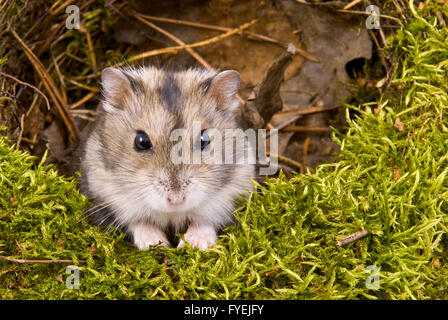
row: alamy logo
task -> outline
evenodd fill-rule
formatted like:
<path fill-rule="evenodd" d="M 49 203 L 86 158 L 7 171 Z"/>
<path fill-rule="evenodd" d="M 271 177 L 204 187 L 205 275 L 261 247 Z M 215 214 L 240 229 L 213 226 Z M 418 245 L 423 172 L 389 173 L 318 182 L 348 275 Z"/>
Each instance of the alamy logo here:
<path fill-rule="evenodd" d="M 180 128 L 172 131 L 169 140 L 176 143 L 170 151 L 170 159 L 173 164 L 199 164 L 203 163 L 208 164 L 224 165 L 233 164 L 257 164 L 257 149 L 258 151 L 258 164 L 261 164 L 260 171 L 260 175 L 272 175 L 276 173 L 278 168 L 278 158 L 274 156 L 270 157 L 269 162 L 266 156 L 267 132 L 264 128 L 256 130 L 249 128 L 244 131 L 241 129 L 225 129 L 224 133 L 214 128 L 202 130 L 200 121 L 194 121 L 192 132 L 188 130 Z M 270 130 L 269 145 L 270 154 L 278 154 L 278 130 Z M 210 143 L 206 147 L 201 149 L 201 138 L 205 136 Z"/>
<path fill-rule="evenodd" d="M 67 289 L 74 289 L 78 290 L 80 287 L 80 270 L 77 266 L 71 265 L 66 267 L 65 273 L 70 275 L 66 278 L 66 280 L 65 284 Z"/>
<path fill-rule="evenodd" d="M 66 9 L 66 13 L 70 15 L 66 18 L 66 28 L 71 29 L 80 29 L 80 11 L 78 6 L 74 5 L 68 5 Z"/>
<path fill-rule="evenodd" d="M 369 5 L 366 9 L 366 11 L 369 15 L 365 22 L 366 24 L 367 29 L 380 29 L 380 11 L 378 7 L 374 5 Z"/>
<path fill-rule="evenodd" d="M 366 282 L 366 288 L 370 290 L 378 290 L 380 287 L 380 276 L 379 267 L 374 265 L 370 265 L 366 268 L 366 272 L 370 274 L 372 274 L 367 277 Z"/>

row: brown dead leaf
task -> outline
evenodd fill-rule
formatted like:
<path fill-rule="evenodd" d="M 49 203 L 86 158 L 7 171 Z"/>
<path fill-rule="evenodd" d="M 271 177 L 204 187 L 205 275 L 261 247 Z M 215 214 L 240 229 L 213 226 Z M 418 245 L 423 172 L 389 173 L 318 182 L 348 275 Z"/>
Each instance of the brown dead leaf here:
<path fill-rule="evenodd" d="M 401 169 L 399 168 L 395 169 L 393 172 L 394 180 L 398 180 L 401 176 Z"/>
<path fill-rule="evenodd" d="M 63 281 L 63 277 L 62 274 L 58 274 L 60 275 L 56 276 L 56 280 L 61 283 L 65 282 Z"/>
<path fill-rule="evenodd" d="M 433 259 L 432 263 L 434 267 L 438 268 L 439 266 L 440 268 L 440 263 L 439 259 Z"/>
<path fill-rule="evenodd" d="M 59 239 L 57 242 L 58 249 L 59 248 L 64 249 L 65 247 L 65 241 L 63 239 Z"/>
<path fill-rule="evenodd" d="M 373 110 L 375 115 L 378 115 L 380 111 L 380 107 L 379 106 L 377 107 L 373 109 L 375 110 Z"/>
<path fill-rule="evenodd" d="M 266 278 L 267 277 L 271 277 L 276 275 L 279 270 L 277 267 L 274 267 L 273 269 L 265 273 Z"/>
<path fill-rule="evenodd" d="M 401 121 L 399 117 L 397 118 L 396 118 L 394 123 L 394 127 L 400 131 L 401 132 L 405 131 L 404 130 L 404 125 Z"/>

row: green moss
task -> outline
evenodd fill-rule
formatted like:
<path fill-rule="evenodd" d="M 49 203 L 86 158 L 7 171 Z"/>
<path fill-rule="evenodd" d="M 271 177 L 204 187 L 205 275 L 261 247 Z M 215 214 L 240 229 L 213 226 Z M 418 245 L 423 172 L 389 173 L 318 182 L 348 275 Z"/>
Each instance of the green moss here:
<path fill-rule="evenodd" d="M 395 56 L 402 58 L 394 76 L 393 87 L 377 102 L 351 108 L 357 111 L 354 119 L 347 114 L 349 129 L 347 134 L 334 133 L 334 139 L 342 146 L 337 162 L 322 165 L 308 175 L 298 175 L 289 180 L 282 175 L 277 179 L 270 179 L 260 193 L 253 193 L 235 213 L 240 224 L 227 228 L 216 246 L 206 251 L 191 249 L 154 249 L 142 252 L 132 247 L 119 232 L 108 234 L 89 224 L 82 216 L 89 203 L 77 190 L 73 180 L 60 177 L 53 168 L 40 165 L 34 168 L 29 155 L 15 151 L 4 138 L 0 138 L 0 254 L 19 258 L 88 260 L 85 264 L 75 263 L 81 269 L 80 290 L 66 289 L 65 265 L 14 264 L 0 260 L 0 297 L 8 299 L 71 299 L 75 298 L 140 299 L 145 298 L 172 299 L 406 299 L 447 298 L 448 282 L 448 203 L 448 158 L 447 93 L 448 29 L 433 23 L 436 15 L 425 12 L 426 20 L 417 13 L 413 20 L 394 40 Z M 370 230 L 372 234 L 366 238 L 339 248 L 335 240 L 364 229 Z M 366 282 L 372 274 L 366 272 L 369 266 L 379 267 L 380 280 L 378 289 L 367 289 Z M 448 10 L 444 7 L 434 7 L 438 10 Z"/>

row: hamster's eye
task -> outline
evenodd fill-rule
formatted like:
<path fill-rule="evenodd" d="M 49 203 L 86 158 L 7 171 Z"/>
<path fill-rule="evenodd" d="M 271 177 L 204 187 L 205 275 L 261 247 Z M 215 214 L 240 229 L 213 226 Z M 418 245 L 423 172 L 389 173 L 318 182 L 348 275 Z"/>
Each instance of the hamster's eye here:
<path fill-rule="evenodd" d="M 201 145 L 201 150 L 205 150 L 203 149 L 208 146 L 210 142 L 210 139 L 205 129 L 201 131 L 200 139 Z"/>
<path fill-rule="evenodd" d="M 142 131 L 138 131 L 136 136 L 135 139 L 135 146 L 138 151 L 145 151 L 152 150 L 153 148 L 152 142 L 146 133 Z"/>

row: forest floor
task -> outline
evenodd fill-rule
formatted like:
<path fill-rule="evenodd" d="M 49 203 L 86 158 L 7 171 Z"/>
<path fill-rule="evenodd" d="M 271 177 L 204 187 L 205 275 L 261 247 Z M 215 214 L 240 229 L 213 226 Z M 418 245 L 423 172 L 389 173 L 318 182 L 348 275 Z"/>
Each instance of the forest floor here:
<path fill-rule="evenodd" d="M 448 7 L 441 1 L 427 1 L 422 5 L 408 1 L 401 26 L 388 36 L 378 55 L 379 64 L 384 66 L 386 77 L 375 82 L 372 89 L 371 79 L 356 79 L 363 94 L 353 94 L 345 108 L 343 127 L 331 129 L 331 139 L 339 151 L 338 155 L 301 173 L 290 172 L 270 179 L 247 199 L 242 199 L 235 213 L 237 224 L 227 227 L 214 247 L 201 252 L 188 246 L 182 249 L 156 248 L 140 252 L 128 242 L 120 231 L 108 232 L 91 225 L 85 215 L 89 202 L 78 190 L 75 178 L 60 175 L 58 169 L 45 158 L 52 150 L 40 153 L 18 148 L 21 143 L 33 145 L 33 135 L 19 128 L 14 139 L 15 128 L 12 122 L 3 130 L 11 139 L 0 137 L 0 298 L 5 299 L 323 299 L 446 299 L 448 284 L 448 177 L 448 126 L 445 116 L 448 103 L 447 87 L 448 31 L 445 21 L 448 17 Z M 79 287 L 70 286 L 74 268 L 80 271 Z M 70 142 L 70 122 L 60 124 Z M 4 109 L 11 108 L 10 100 L 3 99 Z M 21 100 L 17 98 L 13 103 L 20 112 Z M 16 117 L 24 129 L 23 117 L 17 112 Z M 52 104 L 67 101 L 56 97 Z M 32 64 L 40 65 L 31 55 Z M 44 91 L 52 92 L 51 84 Z M 44 108 L 38 110 L 45 118 Z M 83 89 L 94 91 L 91 86 Z"/>

